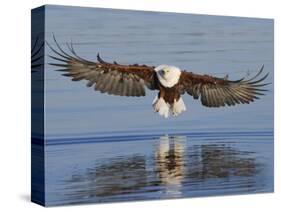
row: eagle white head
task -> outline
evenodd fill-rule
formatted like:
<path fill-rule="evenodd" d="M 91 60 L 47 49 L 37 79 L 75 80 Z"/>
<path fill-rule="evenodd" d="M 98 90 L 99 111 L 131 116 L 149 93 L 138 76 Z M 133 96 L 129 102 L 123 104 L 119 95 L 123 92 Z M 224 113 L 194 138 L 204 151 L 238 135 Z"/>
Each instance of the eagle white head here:
<path fill-rule="evenodd" d="M 181 74 L 181 70 L 177 67 L 163 64 L 158 66 L 154 69 L 156 71 L 157 75 L 158 78 L 161 84 L 165 87 L 169 87 L 169 88 L 174 86 L 174 85 L 178 83 Z"/>
<path fill-rule="evenodd" d="M 173 101 L 168 103 L 165 99 L 165 97 L 157 95 L 153 101 L 153 105 L 154 111 L 167 118 L 169 114 L 173 114 L 175 116 L 179 115 L 181 113 L 186 110 L 186 107 L 181 97 L 179 99 L 175 99 L 171 100 Z M 157 75 L 157 77 L 162 86 L 166 88 L 171 88 L 176 85 L 179 81 L 181 73 L 181 71 L 178 67 L 167 65 L 159 65 L 154 69 Z M 175 90 L 174 95 L 177 91 Z"/>

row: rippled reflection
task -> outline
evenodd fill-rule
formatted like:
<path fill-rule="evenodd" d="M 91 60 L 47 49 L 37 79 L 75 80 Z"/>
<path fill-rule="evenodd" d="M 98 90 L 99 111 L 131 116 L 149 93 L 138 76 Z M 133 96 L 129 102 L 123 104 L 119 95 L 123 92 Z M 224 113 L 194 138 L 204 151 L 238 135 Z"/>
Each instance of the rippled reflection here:
<path fill-rule="evenodd" d="M 147 182 L 146 177 L 147 174 L 145 168 L 145 158 L 142 156 L 132 156 L 125 158 L 114 158 L 110 159 L 110 163 L 106 161 L 94 168 L 90 168 L 82 175 L 73 175 L 71 179 L 68 183 L 87 182 L 81 186 L 81 184 L 77 184 L 77 186 L 75 190 L 78 189 L 78 191 L 75 195 L 82 196 L 79 198 L 91 197 L 95 196 L 99 197 L 108 196 L 127 193 L 134 192 L 146 185 Z"/>
<path fill-rule="evenodd" d="M 193 146 L 193 153 L 198 153 L 189 157 L 192 158 L 193 156 L 193 161 L 191 160 L 193 164 L 188 164 L 193 169 L 189 171 L 188 177 L 202 180 L 210 178 L 226 178 L 232 176 L 252 176 L 257 174 L 259 165 L 253 156 L 253 152 L 249 151 L 245 151 L 238 150 L 226 144 L 204 144 L 199 146 Z M 195 165 L 198 164 L 198 166 Z"/>
<path fill-rule="evenodd" d="M 161 183 L 166 186 L 166 191 L 169 195 L 173 196 L 177 196 L 181 194 L 180 190 L 182 181 L 183 181 L 186 169 L 185 164 L 185 156 L 186 158 L 185 151 L 186 137 L 182 136 L 175 136 L 171 137 L 167 136 L 162 136 L 164 137 L 160 137 L 155 150 L 155 172 Z"/>
<path fill-rule="evenodd" d="M 247 150 L 247 148 L 238 149 L 235 142 L 226 143 L 218 141 L 196 143 L 194 140 L 190 142 L 185 136 L 163 136 L 158 139 L 151 141 L 144 146 L 151 151 L 149 155 L 141 152 L 99 159 L 91 166 L 72 173 L 70 178 L 64 180 L 65 187 L 63 192 L 68 203 L 97 202 L 147 199 L 154 198 L 168 198 L 204 195 L 230 193 L 253 192 L 257 189 L 265 188 L 264 179 L 258 179 L 264 169 L 264 165 L 259 162 L 255 157 L 256 152 Z M 126 144 L 121 143 L 119 148 L 126 148 Z M 138 148 L 141 144 L 137 142 L 135 147 Z"/>

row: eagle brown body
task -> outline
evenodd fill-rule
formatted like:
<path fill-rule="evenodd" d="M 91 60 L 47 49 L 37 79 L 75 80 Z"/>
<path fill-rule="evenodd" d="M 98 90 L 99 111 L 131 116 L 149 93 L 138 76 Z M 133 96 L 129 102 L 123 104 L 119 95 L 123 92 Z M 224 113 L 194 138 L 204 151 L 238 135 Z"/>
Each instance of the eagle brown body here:
<path fill-rule="evenodd" d="M 174 85 L 173 87 L 169 88 L 164 87 L 158 80 L 158 87 L 159 89 L 158 98 L 162 98 L 168 103 L 171 105 L 176 101 L 178 101 L 180 97 L 180 88 L 179 84 Z"/>
<path fill-rule="evenodd" d="M 71 54 L 64 51 L 58 44 L 54 37 L 54 40 L 57 46 L 57 50 L 48 44 L 48 45 L 57 56 L 49 56 L 60 63 L 52 63 L 50 64 L 62 68 L 57 70 L 64 72 L 64 76 L 71 77 L 73 81 L 88 80 L 87 87 L 94 86 L 95 90 L 112 95 L 139 97 L 146 95 L 145 88 L 152 90 L 158 90 L 159 92 L 153 104 L 154 110 L 167 118 L 170 114 L 177 115 L 186 110 L 181 95 L 186 93 L 190 95 L 195 99 L 200 99 L 203 106 L 211 107 L 232 106 L 239 104 L 248 104 L 259 98 L 258 96 L 263 95 L 266 90 L 261 88 L 270 83 L 262 83 L 268 75 L 268 73 L 262 77 L 258 79 L 263 70 L 263 65 L 259 72 L 253 77 L 247 80 L 243 78 L 235 81 L 228 80 L 227 78 L 219 78 L 207 75 L 201 75 L 185 71 L 173 66 L 161 65 L 156 67 L 152 66 L 133 64 L 135 65 L 121 65 L 116 62 L 110 63 L 106 62 L 100 58 L 99 53 L 97 56 L 97 62 L 86 60 L 77 55 L 73 48 L 72 44 L 67 44 Z"/>

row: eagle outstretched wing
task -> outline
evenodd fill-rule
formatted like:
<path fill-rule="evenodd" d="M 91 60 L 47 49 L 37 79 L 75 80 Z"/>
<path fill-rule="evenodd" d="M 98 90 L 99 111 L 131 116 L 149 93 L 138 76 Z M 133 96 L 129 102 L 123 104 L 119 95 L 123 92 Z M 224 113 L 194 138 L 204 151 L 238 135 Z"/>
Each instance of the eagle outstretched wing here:
<path fill-rule="evenodd" d="M 218 78 L 207 75 L 201 75 L 195 74 L 191 72 L 182 71 L 182 73 L 179 82 L 181 93 L 187 93 L 195 99 L 199 99 L 200 97 L 201 102 L 204 106 L 211 107 L 231 106 L 242 103 L 243 104 L 248 104 L 256 99 L 259 99 L 258 95 L 263 95 L 266 90 L 261 88 L 271 83 L 262 83 L 262 81 L 266 79 L 269 73 L 268 73 L 262 77 L 258 78 L 263 71 L 264 66 L 262 66 L 259 72 L 252 78 L 247 80 L 244 78 L 234 81 L 227 80 L 227 78 Z"/>
<path fill-rule="evenodd" d="M 38 43 L 39 39 L 39 37 L 37 36 L 35 41 L 31 49 L 31 71 L 32 73 L 36 72 L 35 68 L 42 66 L 43 64 L 44 63 L 40 63 L 40 61 L 43 57 L 43 51 L 40 50 L 42 50 L 44 46 L 44 42 L 41 42 L 41 44 Z"/>
<path fill-rule="evenodd" d="M 73 48 L 73 44 L 67 44 L 70 54 L 63 50 L 59 45 L 54 37 L 55 42 L 57 47 L 57 50 L 47 43 L 47 44 L 56 55 L 56 56 L 48 55 L 53 59 L 61 63 L 51 63 L 49 64 L 62 68 L 56 71 L 67 72 L 62 75 L 66 76 L 71 77 L 73 81 L 88 80 L 87 86 L 90 87 L 94 85 L 96 90 L 101 92 L 110 94 L 114 95 L 127 96 L 145 96 L 145 87 L 146 87 L 152 90 L 156 89 L 155 77 L 156 77 L 153 66 L 140 65 L 136 64 L 132 65 L 121 65 L 115 62 L 111 63 L 106 62 L 100 58 L 99 53 L 97 56 L 97 62 L 89 61 L 84 59 L 77 55 Z"/>

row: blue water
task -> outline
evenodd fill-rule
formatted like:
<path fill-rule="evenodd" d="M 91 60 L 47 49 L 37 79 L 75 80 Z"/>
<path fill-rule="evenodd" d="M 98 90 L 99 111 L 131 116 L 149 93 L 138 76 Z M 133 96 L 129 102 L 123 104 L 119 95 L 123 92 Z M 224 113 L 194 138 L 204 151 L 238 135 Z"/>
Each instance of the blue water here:
<path fill-rule="evenodd" d="M 273 132 L 253 132 L 233 133 L 201 133 L 174 135 L 148 135 L 108 137 L 73 139 L 69 138 L 49 140 L 46 150 L 48 168 L 46 173 L 47 197 L 46 202 L 51 205 L 106 202 L 119 201 L 191 197 L 238 194 L 247 194 L 273 191 Z"/>
<path fill-rule="evenodd" d="M 72 41 L 78 55 L 94 61 L 98 51 L 105 60 L 128 64 L 138 63 L 156 66 L 163 63 L 175 65 L 185 70 L 222 77 L 229 73 L 229 79 L 237 79 L 249 73 L 251 77 L 264 63 L 266 72 L 270 72 L 268 79 L 272 84 L 267 87 L 269 91 L 259 100 L 249 105 L 241 105 L 229 108 L 206 108 L 186 94 L 183 98 L 187 106 L 187 111 L 176 118 L 164 119 L 152 111 L 151 103 L 157 92 L 147 91 L 145 97 L 131 98 L 105 95 L 95 92 L 93 88 L 87 88 L 85 81 L 73 82 L 54 70 L 48 63 L 53 61 L 47 56 L 52 53 L 49 48 L 45 48 L 45 125 L 46 147 L 45 152 L 46 178 L 46 205 L 53 205 L 134 200 L 157 199 L 268 192 L 273 192 L 273 75 L 273 20 L 265 19 L 242 18 L 147 12 L 46 6 L 46 27 L 45 38 L 51 45 L 55 45 L 52 39 L 53 33 L 62 47 L 66 48 L 65 43 Z M 40 136 L 40 129 L 33 131 L 33 137 Z M 36 113 L 36 106 L 31 109 Z"/>

